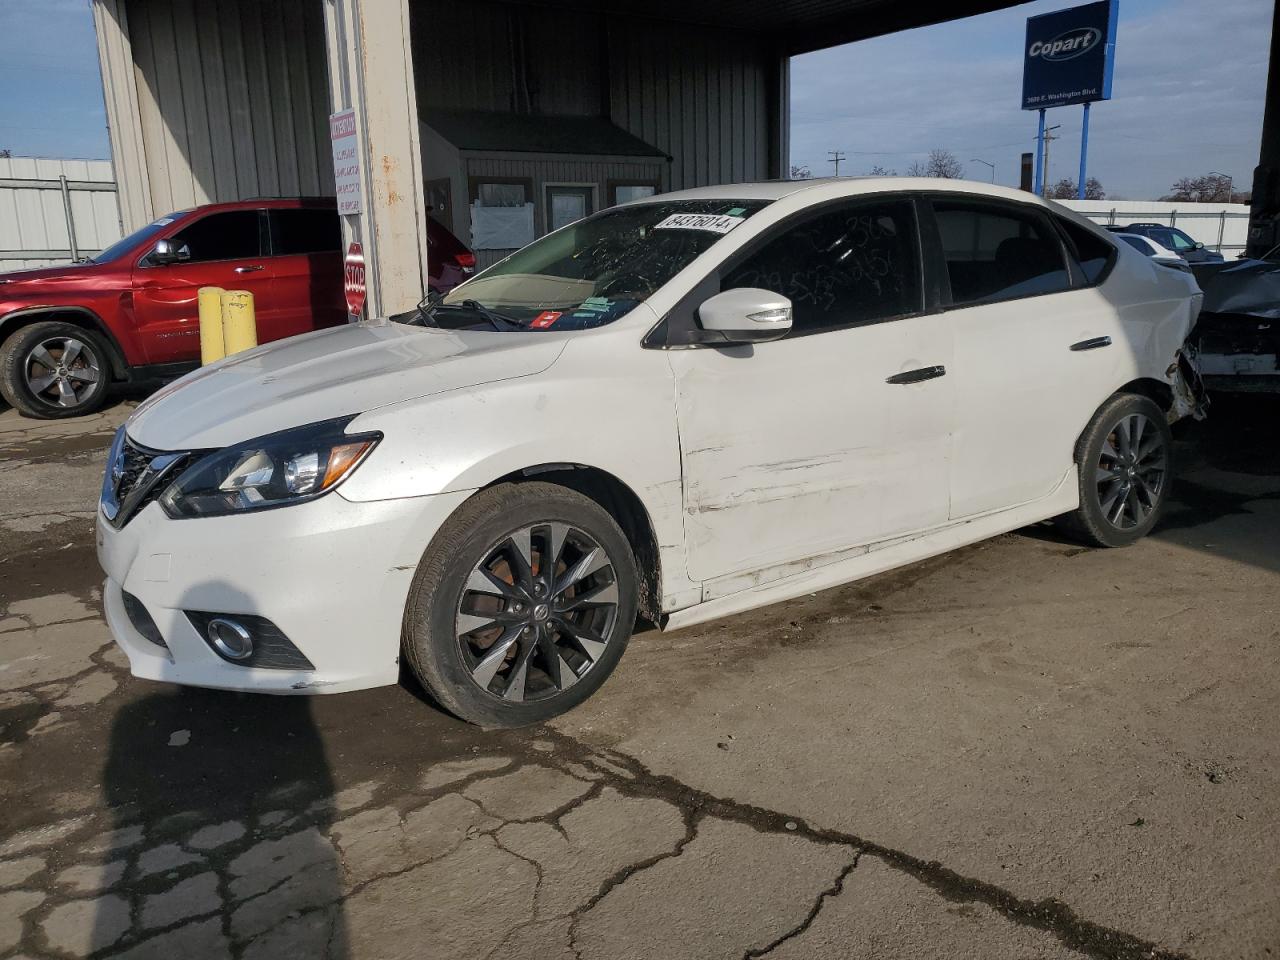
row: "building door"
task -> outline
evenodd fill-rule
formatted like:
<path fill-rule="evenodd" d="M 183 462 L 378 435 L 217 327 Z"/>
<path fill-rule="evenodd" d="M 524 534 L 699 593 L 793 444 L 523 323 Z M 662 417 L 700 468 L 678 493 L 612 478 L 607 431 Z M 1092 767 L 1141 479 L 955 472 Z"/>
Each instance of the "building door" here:
<path fill-rule="evenodd" d="M 547 233 L 553 231 L 588 216 L 594 212 L 594 190 L 591 186 L 571 185 L 551 185 L 546 188 Z"/>

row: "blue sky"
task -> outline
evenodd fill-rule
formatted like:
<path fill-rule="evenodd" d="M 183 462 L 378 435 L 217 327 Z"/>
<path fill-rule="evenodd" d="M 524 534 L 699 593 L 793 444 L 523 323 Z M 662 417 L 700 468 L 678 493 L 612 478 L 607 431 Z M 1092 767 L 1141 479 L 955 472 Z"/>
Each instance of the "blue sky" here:
<path fill-rule="evenodd" d="M 92 16 L 88 0 L 0 0 L 0 141 L 0 149 L 10 149 L 15 155 L 72 158 L 108 158 L 109 148 Z"/>
<path fill-rule="evenodd" d="M 868 172 L 875 164 L 902 172 L 934 147 L 950 149 L 965 165 L 967 177 L 989 179 L 989 168 L 969 160 L 979 157 L 996 164 L 997 182 L 1017 185 L 1021 152 L 1034 150 L 1037 113 L 1020 109 L 1022 50 L 1026 17 L 1074 5 L 1063 0 L 1039 0 L 1000 12 L 880 38 L 799 57 L 792 61 L 792 163 L 808 165 L 815 175 L 830 175 L 829 149 L 847 152 L 841 173 Z M 1113 99 L 1091 108 L 1089 170 L 1112 195 L 1138 199 L 1156 198 L 1181 176 L 1216 171 L 1230 174 L 1243 189 L 1250 184 L 1258 153 L 1273 0 L 1121 0 Z M 1050 109 L 1048 124 L 1062 124 L 1050 153 L 1050 179 L 1077 178 L 1081 106 Z"/>
<path fill-rule="evenodd" d="M 797 57 L 792 64 L 792 163 L 808 165 L 816 176 L 831 172 L 827 150 L 845 150 L 844 173 L 865 172 L 876 164 L 901 172 L 935 146 L 949 149 L 965 162 L 969 177 L 986 180 L 989 168 L 969 161 L 976 156 L 996 164 L 997 181 L 1016 184 L 1020 152 L 1033 149 L 1035 113 L 1020 111 L 1021 55 L 1026 16 L 1072 5 L 1064 0 L 1039 0 L 1000 12 Z M 1177 177 L 1214 170 L 1232 174 L 1238 184 L 1248 185 L 1257 159 L 1270 28 L 1271 0 L 1121 0 L 1113 100 L 1095 106 L 1091 123 L 1090 168 L 1111 195 L 1141 199 L 1161 195 Z M 89 0 L 0 0 L 0 147 L 27 156 L 106 157 L 109 151 Z M 1080 107 L 1050 110 L 1050 123 L 1060 123 L 1062 138 L 1052 144 L 1050 179 L 1075 175 L 1078 163 Z"/>

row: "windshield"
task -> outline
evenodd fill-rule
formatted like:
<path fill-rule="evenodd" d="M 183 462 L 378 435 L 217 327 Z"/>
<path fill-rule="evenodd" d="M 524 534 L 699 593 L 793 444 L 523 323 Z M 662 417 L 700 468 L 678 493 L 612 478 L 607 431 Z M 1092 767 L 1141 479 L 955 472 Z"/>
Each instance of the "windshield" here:
<path fill-rule="evenodd" d="M 491 326 L 496 329 L 586 329 L 610 323 L 640 304 L 727 233 L 765 206 L 767 201 L 723 200 L 685 200 L 647 203 L 614 208 L 568 226 L 523 248 L 446 295 L 429 313 L 436 324 Z"/>
<path fill-rule="evenodd" d="M 186 211 L 168 215 L 148 224 L 113 244 L 94 257 L 90 262 L 103 263 L 113 260 L 144 241 L 157 237 L 162 231 Z"/>

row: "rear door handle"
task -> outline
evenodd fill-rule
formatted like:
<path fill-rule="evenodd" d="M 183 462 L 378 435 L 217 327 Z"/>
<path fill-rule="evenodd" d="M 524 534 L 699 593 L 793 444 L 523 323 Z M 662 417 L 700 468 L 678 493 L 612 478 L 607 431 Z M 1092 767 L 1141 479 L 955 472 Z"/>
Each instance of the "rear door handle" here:
<path fill-rule="evenodd" d="M 234 268 L 234 272 L 238 274 L 243 274 L 262 270 L 265 268 L 261 265 L 246 265 Z"/>
<path fill-rule="evenodd" d="M 1071 345 L 1069 349 L 1076 352 L 1101 348 L 1109 346 L 1113 343 L 1110 336 L 1101 336 L 1080 341 Z"/>
<path fill-rule="evenodd" d="M 934 365 L 893 375 L 886 379 L 887 384 L 913 384 L 944 376 L 946 372 L 945 367 L 941 365 Z"/>

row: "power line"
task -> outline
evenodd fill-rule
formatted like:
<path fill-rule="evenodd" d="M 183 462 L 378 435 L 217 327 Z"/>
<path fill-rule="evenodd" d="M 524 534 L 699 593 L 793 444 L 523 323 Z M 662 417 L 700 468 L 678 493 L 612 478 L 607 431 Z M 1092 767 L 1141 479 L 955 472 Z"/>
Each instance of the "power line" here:
<path fill-rule="evenodd" d="M 846 154 L 844 152 L 837 150 L 828 151 L 830 160 L 834 165 L 834 176 L 839 177 L 839 165 L 842 160 L 846 158 Z"/>

